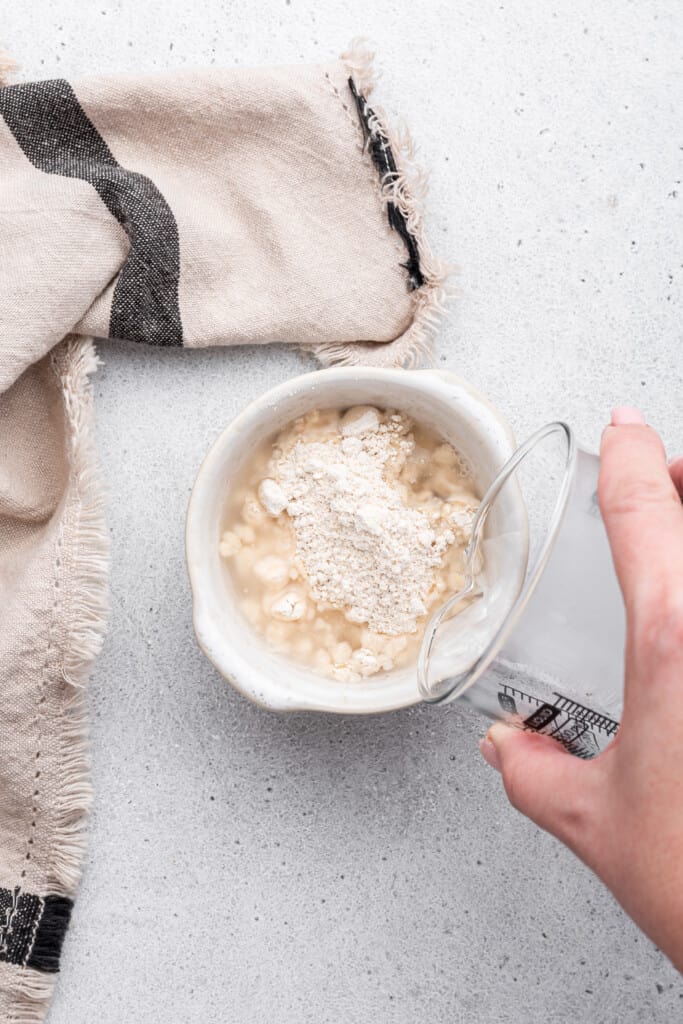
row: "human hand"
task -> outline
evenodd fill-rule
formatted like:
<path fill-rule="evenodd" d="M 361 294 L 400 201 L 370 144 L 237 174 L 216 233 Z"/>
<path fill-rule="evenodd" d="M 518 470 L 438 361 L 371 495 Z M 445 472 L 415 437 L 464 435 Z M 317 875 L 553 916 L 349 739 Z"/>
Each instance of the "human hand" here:
<path fill-rule="evenodd" d="M 501 772 L 508 797 L 513 806 L 563 842 L 598 875 L 641 929 L 683 970 L 683 504 L 683 457 L 668 466 L 661 440 L 636 409 L 617 409 L 603 434 L 598 496 L 625 605 L 627 622 L 624 707 L 620 729 L 613 743 L 594 760 L 583 761 L 570 755 L 552 738 L 495 724 L 479 745 L 487 762 Z"/>

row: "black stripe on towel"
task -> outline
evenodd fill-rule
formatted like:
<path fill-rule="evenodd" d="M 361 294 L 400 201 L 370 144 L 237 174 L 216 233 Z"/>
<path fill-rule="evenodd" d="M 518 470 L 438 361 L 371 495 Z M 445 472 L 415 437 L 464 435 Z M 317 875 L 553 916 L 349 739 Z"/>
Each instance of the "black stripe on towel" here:
<path fill-rule="evenodd" d="M 382 184 L 396 180 L 399 174 L 395 158 L 387 137 L 381 128 L 373 110 L 368 104 L 365 98 L 357 89 L 353 79 L 349 77 L 348 84 L 356 105 L 367 148 L 380 176 L 380 180 Z M 409 229 L 406 218 L 401 210 L 392 200 L 387 205 L 387 213 L 390 227 L 400 235 L 407 252 L 407 259 L 403 266 L 408 274 L 408 288 L 413 291 L 426 283 L 420 264 L 419 248 L 416 239 Z"/>
<path fill-rule="evenodd" d="M 11 964 L 27 966 L 46 973 L 56 973 L 59 969 L 59 964 L 62 947 L 71 916 L 73 900 L 57 895 L 38 896 L 16 887 L 12 890 L 0 888 L 0 960 Z"/>
<path fill-rule="evenodd" d="M 163 346 L 182 346 L 182 328 L 178 298 L 180 256 L 177 224 L 168 203 L 151 179 L 121 166 L 82 108 L 70 84 L 64 80 L 49 80 L 35 83 L 22 83 L 0 88 L 0 112 L 25 155 L 37 169 L 50 174 L 82 179 L 93 186 L 108 209 L 124 228 L 130 241 L 130 250 L 118 276 L 113 296 L 109 330 L 110 337 Z"/>

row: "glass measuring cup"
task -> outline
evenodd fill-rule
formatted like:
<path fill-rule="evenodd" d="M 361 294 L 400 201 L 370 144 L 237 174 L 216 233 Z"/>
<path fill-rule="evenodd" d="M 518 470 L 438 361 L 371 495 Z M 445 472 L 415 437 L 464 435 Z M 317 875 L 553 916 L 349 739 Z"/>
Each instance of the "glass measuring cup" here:
<path fill-rule="evenodd" d="M 623 703 L 624 608 L 597 500 L 599 457 L 578 446 L 570 426 L 557 421 L 541 428 L 516 450 L 489 487 L 480 504 L 466 554 L 465 585 L 435 613 L 427 626 L 418 661 L 418 683 L 423 700 L 439 704 L 459 698 L 490 717 L 517 727 L 550 734 L 575 755 L 587 759 L 596 755 L 610 742 L 618 729 Z M 500 577 L 506 566 L 506 552 L 528 543 L 526 566 L 515 597 Z M 504 494 L 508 508 L 512 497 L 523 514 L 501 514 Z"/>

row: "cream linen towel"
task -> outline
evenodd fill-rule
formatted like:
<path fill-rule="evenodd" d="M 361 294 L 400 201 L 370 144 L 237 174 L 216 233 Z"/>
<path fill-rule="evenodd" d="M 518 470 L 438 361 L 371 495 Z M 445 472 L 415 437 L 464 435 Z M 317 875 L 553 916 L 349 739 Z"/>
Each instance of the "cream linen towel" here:
<path fill-rule="evenodd" d="M 426 347 L 441 298 L 442 270 L 428 254 L 400 146 L 365 100 L 372 87 L 369 54 L 360 47 L 329 66 L 176 73 L 8 84 L 0 89 L 0 697 L 0 1021 L 35 1022 L 44 1019 L 80 872 L 84 820 L 90 798 L 83 685 L 102 638 L 106 602 L 107 540 L 92 448 L 90 374 L 97 364 L 89 335 L 184 347 L 281 341 L 310 346 L 322 361 L 412 365 Z"/>

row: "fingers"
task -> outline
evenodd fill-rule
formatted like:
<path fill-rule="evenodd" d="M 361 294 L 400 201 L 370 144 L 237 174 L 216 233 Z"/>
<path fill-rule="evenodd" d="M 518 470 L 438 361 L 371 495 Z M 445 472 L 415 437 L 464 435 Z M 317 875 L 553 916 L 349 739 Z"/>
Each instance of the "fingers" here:
<path fill-rule="evenodd" d="M 605 429 L 602 440 L 600 477 L 598 490 L 601 510 L 608 534 L 615 566 L 627 608 L 630 612 L 642 599 L 645 592 L 661 592 L 662 586 L 678 586 L 683 572 L 683 507 L 668 467 L 662 442 L 654 430 L 646 425 L 637 410 L 618 409 L 613 412 L 612 424 Z"/>
<path fill-rule="evenodd" d="M 669 473 L 681 499 L 683 500 L 683 455 L 673 460 L 669 464 Z"/>
<path fill-rule="evenodd" d="M 585 762 L 568 754 L 558 742 L 547 736 L 518 729 L 496 722 L 479 745 L 482 754 L 489 764 L 501 772 L 507 795 L 512 805 L 542 828 L 556 836 L 584 860 L 588 860 L 591 846 L 593 824 L 601 819 L 598 810 L 601 790 L 595 785 L 601 768 L 597 762 Z"/>

